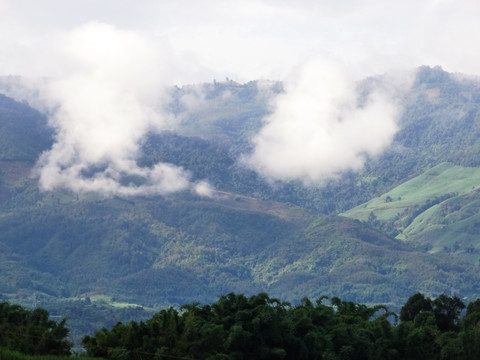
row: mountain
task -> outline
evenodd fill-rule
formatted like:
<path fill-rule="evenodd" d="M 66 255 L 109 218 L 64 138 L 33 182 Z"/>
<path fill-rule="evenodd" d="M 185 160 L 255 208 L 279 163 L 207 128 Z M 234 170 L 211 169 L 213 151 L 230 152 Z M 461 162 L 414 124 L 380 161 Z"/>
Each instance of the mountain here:
<path fill-rule="evenodd" d="M 421 68 L 417 76 L 417 80 L 401 123 L 401 128 L 389 150 L 376 160 L 369 162 L 359 176 L 370 179 L 381 172 L 385 184 L 373 198 L 343 213 L 343 215 L 366 222 L 380 230 L 419 249 L 433 253 L 449 254 L 479 266 L 479 250 L 476 235 L 479 229 L 476 221 L 479 175 L 480 103 L 480 83 L 478 79 L 446 73 L 439 68 Z"/>
<path fill-rule="evenodd" d="M 47 125 L 45 116 L 26 105 L 17 102 L 12 99 L 0 94 L 0 137 L 0 158 L 4 161 L 20 161 L 33 163 L 37 160 L 39 153 L 51 147 L 53 132 Z"/>
<path fill-rule="evenodd" d="M 365 303 L 403 304 L 410 295 L 419 291 L 431 296 L 454 293 L 473 300 L 478 295 L 480 280 L 476 236 L 480 229 L 477 219 L 479 166 L 477 152 L 480 147 L 480 82 L 476 79 L 447 73 L 440 68 L 421 67 L 412 89 L 403 99 L 405 110 L 393 143 L 382 155 L 369 159 L 361 171 L 348 173 L 321 186 L 306 187 L 299 181 L 270 183 L 238 162 L 238 157 L 252 149 L 251 138 L 262 125 L 262 118 L 270 111 L 264 89 L 273 94 L 283 91 L 280 83 L 253 82 L 245 84 L 230 82 L 196 85 L 172 89 L 171 111 L 182 121 L 176 131 L 148 135 L 142 142 L 141 166 L 150 166 L 162 160 L 190 170 L 192 181 L 207 179 L 217 189 L 212 198 L 204 198 L 186 192 L 165 196 L 106 197 L 100 194 L 75 194 L 67 191 L 41 192 L 32 171 L 40 154 L 51 147 L 54 138 L 45 115 L 5 96 L 0 96 L 0 291 L 6 299 L 31 305 L 32 300 L 63 310 L 65 302 L 90 306 L 90 302 L 117 306 L 140 305 L 151 310 L 173 304 L 215 301 L 218 296 L 230 292 L 253 294 L 263 290 L 283 300 L 298 301 L 303 297 L 334 296 Z M 185 98 L 195 105 L 201 93 L 200 105 L 185 107 Z"/>

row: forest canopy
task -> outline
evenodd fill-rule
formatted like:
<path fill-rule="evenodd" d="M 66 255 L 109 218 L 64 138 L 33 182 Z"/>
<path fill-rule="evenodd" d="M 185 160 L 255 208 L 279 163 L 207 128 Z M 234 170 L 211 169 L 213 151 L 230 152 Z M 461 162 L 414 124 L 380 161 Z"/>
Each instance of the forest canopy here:
<path fill-rule="evenodd" d="M 156 313 L 146 321 L 123 323 L 119 322 L 110 329 L 104 328 L 82 338 L 87 357 L 108 359 L 328 359 L 332 360 L 367 359 L 397 360 L 406 359 L 472 359 L 480 357 L 480 298 L 466 305 L 456 296 L 441 295 L 433 299 L 419 293 L 412 295 L 403 306 L 398 315 L 383 305 L 371 306 L 324 296 L 313 301 L 305 297 L 296 305 L 273 298 L 264 292 L 249 297 L 242 294 L 229 293 L 210 304 L 191 303 L 178 308 L 168 307 Z M 50 319 L 49 312 L 41 308 L 28 310 L 19 305 L 2 302 L 0 306 L 0 355 L 13 351 L 29 355 L 65 356 L 71 354 L 72 344 L 68 339 L 67 318 L 57 322 Z M 23 359 L 19 353 L 16 358 Z"/>
<path fill-rule="evenodd" d="M 67 319 L 65 318 L 58 322 L 51 320 L 49 312 L 41 308 L 37 308 L 33 310 L 28 310 L 19 305 L 6 302 L 0 302 L 0 348 L 4 348 L 21 352 L 25 354 L 54 355 L 69 355 L 71 350 L 72 343 L 67 338 L 69 330 L 66 326 Z"/>
<path fill-rule="evenodd" d="M 193 303 L 177 309 L 172 307 L 162 310 L 145 322 L 118 323 L 109 330 L 104 328 L 95 332 L 94 336 L 86 336 L 82 342 L 89 356 L 111 359 L 162 359 L 175 358 L 198 359 L 333 359 L 471 359 L 480 357 L 480 299 L 466 306 L 458 297 L 442 295 L 432 300 L 420 293 L 411 296 L 402 308 L 399 316 L 383 305 L 369 306 L 339 299 L 322 297 L 314 301 L 304 297 L 299 305 L 282 302 L 263 293 L 249 297 L 239 294 L 231 293 L 220 297 L 215 303 L 204 305 Z"/>

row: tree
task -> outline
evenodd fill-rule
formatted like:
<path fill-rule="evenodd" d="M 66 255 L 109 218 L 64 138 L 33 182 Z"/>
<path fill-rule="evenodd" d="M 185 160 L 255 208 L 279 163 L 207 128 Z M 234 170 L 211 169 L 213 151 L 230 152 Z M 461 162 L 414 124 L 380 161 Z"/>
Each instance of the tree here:
<path fill-rule="evenodd" d="M 400 314 L 400 319 L 402 322 L 409 321 L 413 321 L 416 315 L 423 311 L 432 311 L 432 307 L 431 300 L 420 293 L 416 293 L 409 298 L 405 304 L 401 309 Z"/>
<path fill-rule="evenodd" d="M 66 327 L 66 318 L 57 323 L 49 318 L 49 313 L 45 309 L 39 308 L 29 311 L 19 305 L 12 305 L 7 302 L 2 302 L 0 305 L 0 346 L 11 350 L 15 350 L 27 354 L 50 355 L 69 355 L 72 344 L 67 338 L 69 331 Z"/>
<path fill-rule="evenodd" d="M 465 307 L 465 305 L 457 296 L 449 297 L 443 294 L 438 297 L 432 302 L 432 306 L 438 328 L 442 331 L 454 331 L 459 329 L 457 327 L 459 318 L 461 312 Z"/>

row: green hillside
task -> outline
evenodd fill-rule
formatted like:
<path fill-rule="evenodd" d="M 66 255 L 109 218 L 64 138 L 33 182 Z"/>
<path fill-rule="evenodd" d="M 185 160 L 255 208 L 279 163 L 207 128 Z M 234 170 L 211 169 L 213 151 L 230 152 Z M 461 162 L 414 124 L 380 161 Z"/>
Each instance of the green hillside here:
<path fill-rule="evenodd" d="M 50 148 L 52 141 L 52 131 L 46 125 L 46 117 L 25 104 L 19 103 L 4 95 L 0 94 L 0 159 L 3 161 L 24 161 L 33 163 L 37 160 L 39 153 Z"/>
<path fill-rule="evenodd" d="M 411 294 L 421 291 L 430 296 L 455 293 L 471 299 L 479 295 L 478 247 L 476 237 L 480 229 L 478 188 L 480 171 L 477 154 L 480 147 L 480 85 L 476 80 L 456 77 L 438 68 L 421 68 L 411 92 L 404 97 L 405 110 L 394 142 L 382 155 L 368 160 L 360 172 L 346 174 L 322 185 L 306 187 L 299 181 L 270 183 L 238 162 L 239 157 L 251 149 L 251 137 L 261 124 L 262 117 L 269 111 L 265 95 L 256 84 L 217 83 L 172 89 L 172 110 L 182 121 L 177 132 L 150 134 L 143 139 L 139 165 L 148 167 L 160 161 L 182 166 L 190 172 L 193 181 L 207 179 L 216 189 L 215 196 L 206 200 L 187 192 L 165 196 L 106 197 L 101 194 L 75 194 L 67 191 L 41 192 L 32 171 L 38 156 L 52 145 L 52 135 L 42 114 L 7 97 L 0 98 L 0 293 L 7 299 L 29 305 L 35 299 L 53 309 L 65 309 L 82 329 L 89 328 L 82 320 L 82 313 L 74 310 L 77 305 L 95 314 L 94 305 L 104 308 L 96 318 L 115 318 L 114 312 L 126 305 L 139 305 L 150 311 L 174 304 L 211 301 L 228 292 L 252 294 L 264 291 L 282 300 L 332 295 L 363 303 L 402 304 Z M 203 94 L 201 108 L 187 107 L 182 99 Z M 270 92 L 281 92 L 281 84 L 272 83 Z"/>
<path fill-rule="evenodd" d="M 222 148 L 234 153 L 247 150 L 251 146 L 250 139 L 262 125 L 262 118 L 268 114 L 268 93 L 279 93 L 282 89 L 281 83 L 263 81 L 254 81 L 244 84 L 240 84 L 233 81 L 208 83 L 194 86 L 184 86 L 180 88 L 175 88 L 172 94 L 175 100 L 171 105 L 172 109 L 181 120 L 176 132 L 180 135 L 188 137 L 197 137 L 221 145 Z"/>
<path fill-rule="evenodd" d="M 480 168 L 469 168 L 443 163 L 428 170 L 424 173 L 394 188 L 388 192 L 348 211 L 343 214 L 344 215 L 364 221 L 368 220 L 372 212 L 377 220 L 386 222 L 391 221 L 398 221 L 400 231 L 409 225 L 409 217 L 414 210 L 418 210 L 418 204 L 433 205 L 449 198 L 459 195 L 465 194 L 475 190 L 480 187 Z"/>
<path fill-rule="evenodd" d="M 459 261 L 453 267 L 448 257 L 436 257 L 417 251 L 358 222 L 334 216 L 306 217 L 287 217 L 288 209 L 272 209 L 271 203 L 255 209 L 218 202 L 183 197 L 173 201 L 155 197 L 146 199 L 81 199 L 62 204 L 60 199 L 52 199 L 52 203 L 34 207 L 13 216 L 4 215 L 0 220 L 0 226 L 7 230 L 0 235 L 0 241 L 10 259 L 3 270 L 10 275 L 0 278 L 2 293 L 13 298 L 35 292 L 41 298 L 81 298 L 105 295 L 117 302 L 140 304 L 151 307 L 197 301 L 209 302 L 219 294 L 237 291 L 249 294 L 263 290 L 287 300 L 298 299 L 302 294 L 314 297 L 324 294 L 331 295 L 341 292 L 345 297 L 372 303 L 380 302 L 397 304 L 417 289 L 429 294 L 438 294 L 456 289 L 466 296 L 474 297 L 480 278 L 470 265 Z"/>
<path fill-rule="evenodd" d="M 425 249 L 432 253 L 443 252 L 450 254 L 455 254 L 478 265 L 480 258 L 477 236 L 480 223 L 477 218 L 479 208 L 478 197 L 480 186 L 480 168 L 456 166 L 448 163 L 443 163 L 428 170 L 422 174 L 396 187 L 379 197 L 373 199 L 344 213 L 343 215 L 369 223 L 394 235 L 399 239 L 411 243 L 416 247 Z"/>

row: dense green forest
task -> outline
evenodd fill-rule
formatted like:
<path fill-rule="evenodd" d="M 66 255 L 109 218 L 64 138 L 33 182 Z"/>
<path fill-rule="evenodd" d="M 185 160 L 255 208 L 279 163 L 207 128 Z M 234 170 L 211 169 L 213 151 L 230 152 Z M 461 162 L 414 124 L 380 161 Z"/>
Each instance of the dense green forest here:
<path fill-rule="evenodd" d="M 118 322 L 110 330 L 104 327 L 84 337 L 83 342 L 87 357 L 113 359 L 338 359 L 378 360 L 429 359 L 474 359 L 480 357 L 480 298 L 466 305 L 456 296 L 441 295 L 433 299 L 416 292 L 402 307 L 398 316 L 383 305 L 371 306 L 324 296 L 313 301 L 305 297 L 296 305 L 273 298 L 264 293 L 249 296 L 231 293 L 222 296 L 214 303 L 203 305 L 196 303 L 188 304 L 178 308 L 171 307 L 161 310 L 145 321 Z M 2 302 L 0 306 L 0 355 L 2 359 L 32 360 L 37 359 L 61 359 L 54 357 L 27 357 L 20 354 L 41 355 L 69 355 L 72 345 L 66 338 L 68 332 L 64 319 L 57 323 L 49 319 L 49 312 L 40 308 L 29 311 L 20 306 Z"/>
<path fill-rule="evenodd" d="M 420 293 L 411 296 L 402 308 L 399 317 L 383 305 L 369 306 L 339 299 L 322 297 L 313 302 L 305 297 L 296 307 L 262 293 L 249 297 L 231 293 L 208 305 L 192 304 L 183 306 L 179 311 L 173 308 L 161 311 L 145 322 L 118 323 L 111 330 L 103 329 L 95 332 L 95 336 L 85 336 L 83 343 L 89 356 L 99 356 L 110 359 L 160 359 L 165 358 L 206 359 L 351 359 L 365 360 L 414 359 L 474 359 L 480 356 L 479 338 L 480 300 L 470 303 L 461 317 L 465 305 L 458 297 L 442 295 L 433 300 Z"/>
<path fill-rule="evenodd" d="M 27 354 L 52 355 L 66 355 L 70 354 L 71 344 L 67 337 L 69 331 L 66 326 L 66 319 L 56 322 L 50 319 L 49 313 L 45 309 L 39 308 L 30 311 L 19 305 L 6 302 L 0 302 L 0 347 L 21 352 Z"/>

